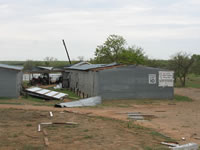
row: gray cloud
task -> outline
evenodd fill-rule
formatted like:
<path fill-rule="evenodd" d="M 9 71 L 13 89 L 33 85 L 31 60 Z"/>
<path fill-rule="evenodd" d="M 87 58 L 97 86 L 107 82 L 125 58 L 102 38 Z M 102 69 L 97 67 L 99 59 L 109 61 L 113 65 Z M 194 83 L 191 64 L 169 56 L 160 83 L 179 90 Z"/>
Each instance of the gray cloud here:
<path fill-rule="evenodd" d="M 151 57 L 167 59 L 171 55 L 176 52 L 181 50 L 193 53 L 199 53 L 200 25 L 200 12 L 199 8 L 200 4 L 199 0 L 142 0 L 138 1 L 126 0 L 75 0 L 77 1 L 61 0 L 54 1 L 48 0 L 22 0 L 18 1 L 10 0 L 0 0 L 0 51 L 3 53 L 0 56 L 0 60 L 4 60 L 8 59 L 15 60 L 23 60 L 30 59 L 41 60 L 47 56 L 53 56 L 62 60 L 66 60 L 65 52 L 60 39 L 65 39 L 72 58 L 75 59 L 79 56 L 84 56 L 85 58 L 89 58 L 93 57 L 96 46 L 103 43 L 109 34 L 118 34 L 124 36 L 126 38 L 129 45 L 137 45 L 143 47 L 145 52 Z"/>

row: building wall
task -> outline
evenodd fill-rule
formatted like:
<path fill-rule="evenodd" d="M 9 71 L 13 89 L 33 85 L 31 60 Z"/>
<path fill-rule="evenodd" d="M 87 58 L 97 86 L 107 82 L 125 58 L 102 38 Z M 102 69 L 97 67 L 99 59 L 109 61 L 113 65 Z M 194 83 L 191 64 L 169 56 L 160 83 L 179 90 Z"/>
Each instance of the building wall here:
<path fill-rule="evenodd" d="M 91 96 L 95 96 L 97 92 L 97 86 L 95 84 L 97 80 L 97 74 L 96 72 L 88 71 L 83 71 L 73 70 L 68 71 L 70 72 L 69 78 L 70 84 L 69 82 L 69 87 L 73 89 L 78 90 L 86 96 L 88 95 L 89 97 Z M 64 73 L 64 76 L 67 75 L 67 73 Z M 62 77 L 64 78 L 66 77 Z"/>
<path fill-rule="evenodd" d="M 108 69 L 100 71 L 99 70 L 98 86 L 98 90 L 97 95 L 101 95 L 103 99 L 156 99 L 173 99 L 174 92 L 173 87 L 158 87 L 158 73 L 159 69 L 155 68 L 141 67 L 122 67 L 118 68 Z M 148 75 L 150 74 L 156 74 L 156 84 L 149 84 L 149 80 Z"/>
<path fill-rule="evenodd" d="M 21 71 L 19 72 L 17 72 L 17 76 L 15 77 L 17 77 L 16 84 L 16 97 L 19 97 L 20 95 L 20 93 L 22 89 L 23 76 L 23 72 Z"/>
<path fill-rule="evenodd" d="M 19 75 L 19 71 L 18 71 L 7 69 L 0 68 L 0 97 L 11 97 L 15 98 L 19 96 L 19 87 L 20 81 L 18 79 L 20 78 L 20 74 L 22 75 L 22 73 L 20 73 Z"/>

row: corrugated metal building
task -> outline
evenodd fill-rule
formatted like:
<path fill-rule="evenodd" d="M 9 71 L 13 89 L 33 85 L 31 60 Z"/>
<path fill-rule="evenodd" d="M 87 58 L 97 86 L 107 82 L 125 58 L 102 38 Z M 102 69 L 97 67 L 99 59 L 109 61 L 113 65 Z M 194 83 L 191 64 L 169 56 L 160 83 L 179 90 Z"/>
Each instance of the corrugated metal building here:
<path fill-rule="evenodd" d="M 132 65 L 118 65 L 114 63 L 106 65 L 102 64 L 89 64 L 79 65 L 67 67 L 63 75 L 63 86 L 67 87 L 79 92 L 84 93 L 84 96 L 88 97 L 93 96 L 102 96 L 103 100 L 116 99 L 173 99 L 174 94 L 173 81 L 173 71 L 170 71 L 162 69 L 142 66 Z"/>
<path fill-rule="evenodd" d="M 22 71 L 23 67 L 12 66 L 3 64 L 0 64 L 0 97 L 4 97 L 15 98 L 19 97 L 21 89 L 22 79 L 22 75 L 23 75 Z"/>

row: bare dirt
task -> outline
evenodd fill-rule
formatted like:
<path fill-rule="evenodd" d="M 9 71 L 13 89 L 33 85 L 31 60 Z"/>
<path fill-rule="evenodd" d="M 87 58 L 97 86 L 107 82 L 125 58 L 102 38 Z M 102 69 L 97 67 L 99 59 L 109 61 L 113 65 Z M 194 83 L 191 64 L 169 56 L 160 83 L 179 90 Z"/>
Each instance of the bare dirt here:
<path fill-rule="evenodd" d="M 60 113 L 59 111 L 53 112 L 53 117 L 49 117 L 49 111 L 40 110 L 34 109 L 36 110 L 16 109 L 11 108 L 7 109 L 0 109 L 0 150 L 41 150 L 45 149 L 52 150 L 67 150 L 65 149 L 74 150 L 87 150 L 92 149 L 105 150 L 109 149 L 114 150 L 120 149 L 132 150 L 134 149 L 139 150 L 153 148 L 163 149 L 164 147 L 158 144 L 164 140 L 169 140 L 167 138 L 150 129 L 148 129 L 135 125 L 131 122 L 127 122 L 118 120 L 101 117 L 93 116 L 89 116 L 80 114 L 65 112 Z M 41 132 L 38 132 L 38 124 L 46 122 L 75 122 L 79 125 L 66 125 L 62 124 L 48 125 L 41 125 Z M 47 147 L 44 142 L 44 138 L 47 138 L 49 144 Z"/>
<path fill-rule="evenodd" d="M 200 144 L 200 89 L 186 88 L 179 88 L 175 89 L 175 93 L 180 95 L 187 96 L 194 100 L 191 102 L 175 102 L 171 100 L 163 101 L 145 101 L 141 102 L 128 100 L 120 101 L 110 101 L 104 102 L 102 106 L 82 108 L 57 108 L 46 106 L 20 105 L 8 105 L 6 104 L 0 105 L 1 115 L 0 134 L 0 149 L 13 149 L 13 147 L 19 147 L 15 149 L 27 149 L 24 144 L 27 143 L 27 147 L 33 147 L 37 144 L 41 149 L 45 148 L 44 145 L 43 135 L 37 132 L 37 124 L 42 121 L 49 121 L 48 111 L 52 111 L 57 115 L 53 118 L 59 121 L 74 121 L 80 123 L 80 126 L 74 128 L 62 127 L 53 127 L 53 130 L 47 128 L 47 132 L 50 132 L 48 138 L 49 136 L 50 145 L 47 149 L 66 149 L 62 147 L 68 147 L 68 149 L 143 149 L 157 145 L 160 141 L 165 140 L 161 135 L 160 138 L 156 138 L 145 128 L 140 131 L 137 127 L 133 128 L 128 125 L 127 112 L 139 112 L 146 114 L 154 115 L 156 117 L 147 121 L 134 121 L 134 124 L 142 125 L 142 126 L 150 128 L 174 139 L 181 144 L 191 142 L 195 142 Z M 8 145 L 1 144 L 7 135 L 9 139 L 4 142 Z M 34 135 L 34 137 L 27 137 L 26 134 L 30 135 Z M 59 111 L 69 111 L 62 114 Z M 21 141 L 21 147 L 16 143 Z M 104 118 L 99 118 L 96 116 L 101 116 Z M 121 124 L 119 120 L 123 120 Z M 185 140 L 181 140 L 184 136 Z M 105 119 L 104 117 L 112 119 Z"/>

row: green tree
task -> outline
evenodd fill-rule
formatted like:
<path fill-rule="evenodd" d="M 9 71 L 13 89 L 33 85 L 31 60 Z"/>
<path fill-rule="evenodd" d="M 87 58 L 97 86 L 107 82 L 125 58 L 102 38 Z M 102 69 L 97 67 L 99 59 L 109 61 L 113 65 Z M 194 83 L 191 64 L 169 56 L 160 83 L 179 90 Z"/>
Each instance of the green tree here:
<path fill-rule="evenodd" d="M 44 57 L 44 62 L 45 66 L 49 66 L 53 65 L 54 62 L 58 61 L 56 58 L 52 57 L 46 57 L 45 59 Z"/>
<path fill-rule="evenodd" d="M 116 35 L 110 35 L 105 42 L 101 45 L 97 46 L 95 53 L 94 63 L 110 63 L 115 62 L 129 64 L 139 64 L 143 63 L 146 57 L 144 55 L 142 48 L 137 47 L 133 46 L 131 47 L 127 47 L 127 45 L 126 41 L 122 36 Z"/>
<path fill-rule="evenodd" d="M 170 61 L 170 69 L 173 69 L 175 72 L 175 82 L 177 78 L 180 80 L 181 84 L 181 86 L 185 87 L 186 79 L 187 76 L 192 65 L 194 61 L 193 56 L 192 58 L 189 54 L 182 52 L 178 52 L 180 53 L 175 54 Z"/>
<path fill-rule="evenodd" d="M 24 64 L 24 70 L 31 70 L 35 65 L 34 61 L 30 60 L 27 60 Z"/>
<path fill-rule="evenodd" d="M 199 75 L 200 75 L 200 55 L 195 54 L 191 57 L 194 59 L 194 62 L 191 68 L 191 73 L 193 73 Z"/>
<path fill-rule="evenodd" d="M 120 54 L 120 62 L 126 64 L 144 64 L 144 63 L 147 58 L 144 56 L 143 49 L 139 47 L 137 47 L 131 46 L 133 47 L 128 47 L 128 49 L 124 49 Z"/>

